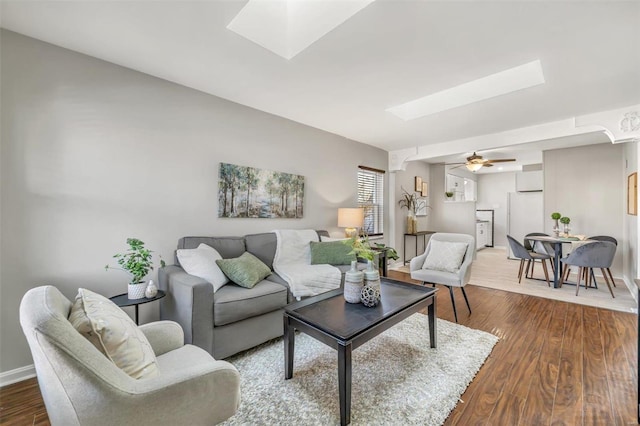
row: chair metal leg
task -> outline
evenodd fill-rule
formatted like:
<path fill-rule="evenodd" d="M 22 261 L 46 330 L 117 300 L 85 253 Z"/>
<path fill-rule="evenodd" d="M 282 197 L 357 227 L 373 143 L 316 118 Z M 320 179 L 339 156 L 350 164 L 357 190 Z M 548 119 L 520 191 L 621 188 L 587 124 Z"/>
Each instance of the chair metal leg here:
<path fill-rule="evenodd" d="M 615 298 L 615 296 L 613 292 L 610 284 L 606 273 L 604 269 L 602 267 L 601 270 L 606 283 L 613 298 Z"/>
<path fill-rule="evenodd" d="M 456 323 L 458 323 L 457 312 L 456 308 L 455 299 L 452 286 L 448 286 L 452 303 L 454 314 L 455 319 Z"/>
<path fill-rule="evenodd" d="M 460 287 L 461 290 L 468 308 L 470 314 L 471 314 L 471 310 L 470 305 L 468 299 L 468 298 L 464 289 L 464 287 Z"/>

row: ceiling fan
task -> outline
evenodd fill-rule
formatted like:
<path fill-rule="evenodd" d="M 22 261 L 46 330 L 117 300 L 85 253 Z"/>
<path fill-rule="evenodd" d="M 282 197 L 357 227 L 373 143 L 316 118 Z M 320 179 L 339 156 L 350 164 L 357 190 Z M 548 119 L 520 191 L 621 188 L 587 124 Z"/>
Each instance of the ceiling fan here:
<path fill-rule="evenodd" d="M 462 163 L 448 163 L 448 165 L 458 165 L 454 168 L 465 166 L 469 171 L 475 172 L 479 170 L 483 167 L 492 167 L 494 163 L 509 162 L 516 161 L 516 159 L 494 159 L 496 160 L 484 159 L 482 155 L 477 155 L 475 151 L 472 155 L 466 158 L 466 162 Z"/>

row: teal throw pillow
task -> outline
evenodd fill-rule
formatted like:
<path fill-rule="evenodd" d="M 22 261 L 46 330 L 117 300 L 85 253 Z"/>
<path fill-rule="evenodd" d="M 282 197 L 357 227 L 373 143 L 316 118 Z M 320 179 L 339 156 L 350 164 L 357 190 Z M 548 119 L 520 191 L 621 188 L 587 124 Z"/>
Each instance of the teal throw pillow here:
<path fill-rule="evenodd" d="M 238 285 L 247 288 L 251 288 L 272 273 L 271 269 L 256 257 L 249 252 L 245 252 L 240 256 L 236 258 L 226 259 L 217 259 L 216 263 L 225 275 L 232 281 Z"/>
<path fill-rule="evenodd" d="M 311 264 L 347 265 L 356 260 L 356 254 L 350 254 L 352 247 L 343 241 L 331 241 L 329 242 L 310 242 L 311 254 Z"/>

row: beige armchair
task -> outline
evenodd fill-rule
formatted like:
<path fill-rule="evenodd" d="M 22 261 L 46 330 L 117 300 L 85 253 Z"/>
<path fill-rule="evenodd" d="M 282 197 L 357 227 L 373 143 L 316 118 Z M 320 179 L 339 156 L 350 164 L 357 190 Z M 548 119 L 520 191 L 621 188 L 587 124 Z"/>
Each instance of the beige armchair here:
<path fill-rule="evenodd" d="M 156 377 L 137 380 L 122 371 L 77 331 L 67 319 L 72 305 L 54 286 L 42 286 L 28 291 L 23 298 L 20 307 L 20 321 L 31 350 L 43 399 L 52 425 L 175 425 L 179 424 L 200 425 L 212 425 L 223 421 L 235 413 L 240 402 L 239 373 L 230 363 L 213 359 L 206 351 L 191 345 L 184 345 L 184 336 L 180 325 L 170 321 L 154 322 L 140 327 L 155 352 L 160 373 Z"/>
<path fill-rule="evenodd" d="M 410 262 L 410 274 L 412 279 L 422 281 L 423 283 L 440 284 L 448 287 L 453 307 L 455 321 L 458 322 L 458 318 L 453 290 L 453 287 L 459 287 L 463 295 L 470 314 L 471 314 L 471 308 L 464 287 L 470 281 L 472 263 L 475 256 L 475 238 L 470 235 L 465 234 L 447 233 L 435 233 L 431 237 L 423 254 L 413 258 Z M 448 271 L 422 268 L 424 263 L 436 241 L 443 242 L 463 243 L 467 244 L 461 263 L 458 268 L 453 271 Z"/>

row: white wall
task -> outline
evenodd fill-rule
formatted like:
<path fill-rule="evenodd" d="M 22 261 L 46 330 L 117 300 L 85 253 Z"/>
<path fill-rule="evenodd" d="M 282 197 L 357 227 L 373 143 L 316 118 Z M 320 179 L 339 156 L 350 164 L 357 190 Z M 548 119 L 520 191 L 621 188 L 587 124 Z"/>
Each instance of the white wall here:
<path fill-rule="evenodd" d="M 478 175 L 478 202 L 475 204 L 477 209 L 494 209 L 494 246 L 499 247 L 507 247 L 508 243 L 506 238 L 507 232 L 507 216 L 508 206 L 507 193 L 511 192 L 515 192 L 515 172 L 506 172 L 502 173 L 490 173 Z"/>
<path fill-rule="evenodd" d="M 407 213 L 407 209 L 399 206 L 398 201 L 402 199 L 402 188 L 411 193 L 415 192 L 415 177 L 420 176 L 428 185 L 428 196 L 425 201 L 429 205 L 434 196 L 438 196 L 441 192 L 432 186 L 430 181 L 430 164 L 420 161 L 414 161 L 407 164 L 406 170 L 395 172 L 395 193 L 390 201 L 394 205 L 395 213 L 395 236 L 394 247 L 397 251 L 400 257 L 399 261 L 403 260 L 404 240 L 404 234 L 407 230 L 406 223 Z M 429 230 L 431 211 L 430 205 L 427 209 L 427 216 L 418 216 L 418 231 L 424 231 Z M 407 237 L 407 260 L 415 255 L 415 237 Z M 420 255 L 423 251 L 422 244 L 422 238 L 420 238 L 418 250 Z"/>
<path fill-rule="evenodd" d="M 622 145 L 606 143 L 581 147 L 544 151 L 544 202 L 545 232 L 552 234 L 553 222 L 550 217 L 552 212 L 558 212 L 571 218 L 571 234 L 583 234 L 588 236 L 607 235 L 615 237 L 620 243 L 611 269 L 615 276 L 622 276 L 622 263 L 624 248 L 628 243 L 628 236 L 623 231 L 623 224 L 626 211 L 626 173 L 624 169 Z"/>
<path fill-rule="evenodd" d="M 475 216 L 476 202 L 451 202 L 445 200 L 445 166 L 441 165 L 432 165 L 430 168 L 430 200 L 432 208 L 429 213 L 430 217 L 429 225 L 430 229 L 439 232 L 446 232 L 463 233 L 471 235 L 475 238 L 476 232 L 476 220 Z M 462 173 L 458 175 L 466 177 L 472 177 Z"/>
<path fill-rule="evenodd" d="M 623 275 L 625 279 L 629 284 L 633 284 L 633 280 L 639 277 L 638 272 L 639 271 L 638 264 L 640 260 L 639 254 L 638 225 L 639 216 L 628 215 L 625 209 L 623 226 L 624 234 L 627 238 L 619 245 L 622 249 L 623 255 Z M 624 166 L 623 186 L 626 191 L 627 176 L 638 171 L 638 155 L 639 155 L 637 143 L 633 142 L 623 144 L 623 168 Z M 634 296 L 637 292 L 633 292 Z"/>
<path fill-rule="evenodd" d="M 1 31 L 1 154 L 0 373 L 32 363 L 29 351 L 18 322 L 18 305 L 26 290 L 44 284 L 56 285 L 68 298 L 74 298 L 78 287 L 86 287 L 109 297 L 126 291 L 127 276 L 116 271 L 105 272 L 103 266 L 111 261 L 113 254 L 124 250 L 126 237 L 137 237 L 171 263 L 178 238 L 188 235 L 240 235 L 282 228 L 324 228 L 340 234 L 337 224 L 337 207 L 356 205 L 357 165 L 387 169 L 387 152 L 314 129 L 150 76 L 9 32 Z M 297 174 L 305 175 L 304 219 L 217 219 L 217 174 L 220 161 Z M 142 323 L 158 317 L 158 303 L 140 306 Z"/>

